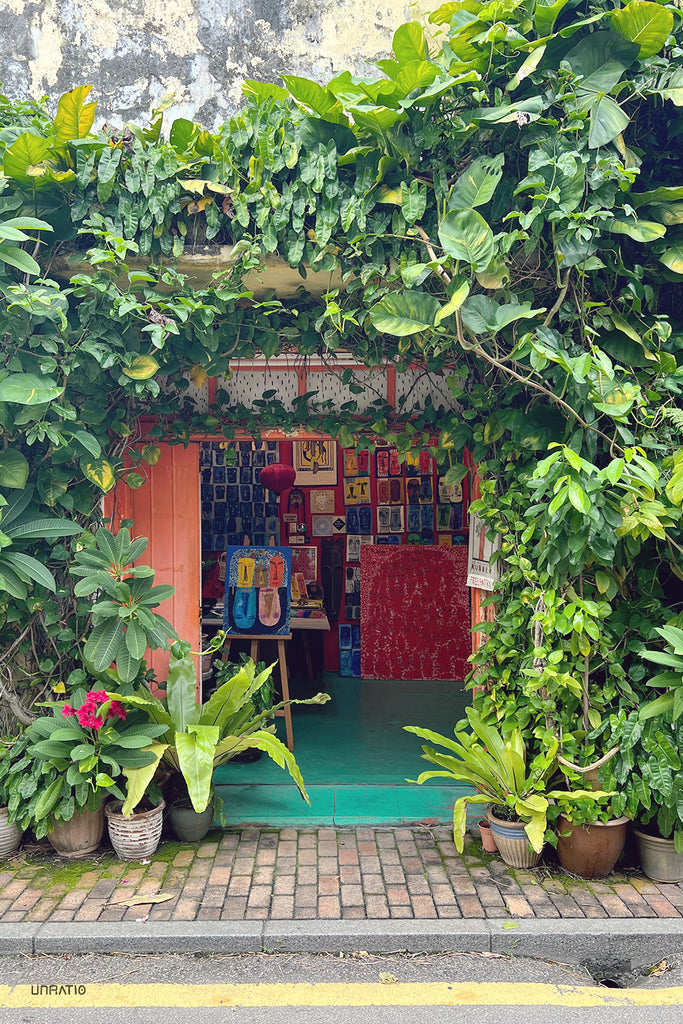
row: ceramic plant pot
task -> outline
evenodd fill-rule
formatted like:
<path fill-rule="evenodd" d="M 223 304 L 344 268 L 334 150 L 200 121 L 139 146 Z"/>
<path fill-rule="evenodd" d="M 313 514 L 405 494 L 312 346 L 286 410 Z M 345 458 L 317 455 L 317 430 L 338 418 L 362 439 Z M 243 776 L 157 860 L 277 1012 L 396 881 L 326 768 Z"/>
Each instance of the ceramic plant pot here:
<path fill-rule="evenodd" d="M 478 824 L 483 848 L 485 852 L 492 853 L 498 852 L 498 847 L 495 836 L 494 836 L 488 819 L 484 818 L 478 821 Z"/>
<path fill-rule="evenodd" d="M 146 859 L 152 856 L 158 847 L 161 835 L 165 802 L 161 799 L 158 805 L 150 810 L 135 813 L 129 818 L 124 817 L 121 811 L 122 801 L 112 801 L 105 806 L 105 814 L 107 819 L 109 836 L 114 849 L 120 859 L 130 861 Z"/>
<path fill-rule="evenodd" d="M 634 828 L 634 833 L 638 845 L 642 869 L 646 876 L 656 881 L 668 883 L 675 883 L 683 881 L 683 852 L 679 853 L 675 851 L 673 839 L 665 839 L 660 837 L 648 835 Z"/>
<path fill-rule="evenodd" d="M 589 879 L 603 877 L 612 871 L 623 849 L 625 843 L 629 819 L 622 817 L 604 823 L 599 822 L 583 825 L 573 825 L 565 816 L 560 816 L 557 827 L 558 835 L 557 851 L 559 861 L 564 870 L 580 877 Z M 560 833 L 570 833 L 565 836 Z"/>
<path fill-rule="evenodd" d="M 542 854 L 534 851 L 530 843 L 522 822 L 511 822 L 497 818 L 490 809 L 487 815 L 491 829 L 503 861 L 510 866 L 520 868 L 535 867 L 538 863 Z"/>
<path fill-rule="evenodd" d="M 20 843 L 23 834 L 17 825 L 8 823 L 8 808 L 4 807 L 0 809 L 0 858 L 7 857 L 17 849 Z"/>
<path fill-rule="evenodd" d="M 61 856 L 68 858 L 75 858 L 84 857 L 93 852 L 99 847 L 104 831 L 104 809 L 101 804 L 96 810 L 90 810 L 86 808 L 76 813 L 69 821 L 56 824 L 52 832 L 47 835 L 48 840 L 55 851 Z"/>
<path fill-rule="evenodd" d="M 168 815 L 169 820 L 177 839 L 183 842 L 200 842 L 207 834 L 212 824 L 214 808 L 213 799 L 203 812 L 195 811 L 190 800 L 176 802 L 169 808 Z"/>

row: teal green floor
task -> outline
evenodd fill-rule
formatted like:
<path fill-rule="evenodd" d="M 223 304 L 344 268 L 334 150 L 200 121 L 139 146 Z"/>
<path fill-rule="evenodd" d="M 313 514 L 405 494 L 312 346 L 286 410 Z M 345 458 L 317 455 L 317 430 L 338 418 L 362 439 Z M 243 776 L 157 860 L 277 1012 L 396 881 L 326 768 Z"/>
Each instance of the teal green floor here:
<path fill-rule="evenodd" d="M 455 722 L 463 717 L 469 698 L 459 683 L 361 680 L 327 674 L 321 679 L 319 688 L 331 694 L 332 701 L 320 706 L 296 706 L 292 708 L 295 753 L 312 805 L 304 803 L 288 774 L 266 757 L 253 764 L 228 763 L 215 772 L 216 791 L 223 801 L 226 825 L 267 824 L 276 826 L 398 824 L 428 820 L 447 823 L 452 820 L 453 800 L 468 790 L 446 779 L 432 780 L 419 787 L 406 781 L 431 767 L 421 759 L 421 740 L 402 729 L 402 725 L 418 725 L 451 735 Z M 278 719 L 278 733 L 284 737 L 283 720 Z M 292 684 L 293 697 L 298 688 Z"/>

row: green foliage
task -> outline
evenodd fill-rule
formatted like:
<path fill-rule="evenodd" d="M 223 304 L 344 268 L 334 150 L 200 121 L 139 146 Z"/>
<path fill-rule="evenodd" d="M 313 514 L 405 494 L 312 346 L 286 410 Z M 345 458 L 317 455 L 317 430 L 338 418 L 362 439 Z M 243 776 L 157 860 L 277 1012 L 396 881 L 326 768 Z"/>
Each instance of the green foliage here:
<path fill-rule="evenodd" d="M 343 72 L 324 85 L 288 75 L 283 87 L 247 82 L 244 108 L 214 132 L 181 117 L 164 132 L 164 100 L 145 126 L 96 128 L 87 85 L 63 96 L 53 119 L 42 104 L 0 102 L 0 225 L 33 236 L 13 218 L 38 217 L 40 242 L 5 237 L 1 245 L 40 262 L 45 278 L 0 261 L 0 323 L 5 343 L 0 378 L 0 423 L 7 455 L 0 459 L 0 480 L 21 482 L 28 463 L 38 505 L 97 523 L 97 500 L 119 480 L 144 487 L 146 456 L 134 442 L 142 416 L 156 417 L 148 445 L 160 437 L 187 444 L 193 435 L 312 428 L 353 443 L 395 442 L 401 451 L 430 446 L 450 474 L 470 450 L 483 485 L 474 510 L 501 539 L 500 579 L 490 600 L 497 621 L 482 624 L 484 643 L 474 660 L 480 710 L 497 722 L 512 719 L 536 753 L 561 736 L 564 755 L 587 762 L 612 743 L 605 723 L 639 705 L 646 693 L 639 650 L 678 608 L 682 549 L 681 375 L 683 371 L 683 166 L 677 140 L 683 130 L 683 25 L 676 7 L 642 0 L 577 7 L 564 1 L 507 5 L 504 12 L 474 0 L 460 7 L 449 3 L 396 31 L 393 54 L 362 77 Z M 250 405 L 232 399 L 227 385 L 234 362 L 292 352 L 340 371 L 354 398 L 337 409 L 311 392 L 286 405 L 274 388 Z M 365 368 L 387 367 L 445 381 L 448 397 L 390 407 L 359 373 L 339 366 L 338 351 Z M 29 662 L 28 678 L 39 675 L 30 640 L 47 597 L 39 590 L 5 602 L 0 643 Z M 255 298 L 244 281 L 274 255 L 300 271 L 302 289 L 293 299 Z M 229 268 L 199 285 L 178 272 L 174 260 L 214 244 L 232 247 Z M 70 631 L 77 644 L 83 612 L 65 591 L 49 608 L 50 643 Z M 218 385 L 209 413 L 199 412 L 188 386 L 209 377 Z M 340 275 L 320 300 L 305 291 L 310 270 Z M 69 282 L 55 280 L 59 255 L 69 248 L 82 260 Z M 48 678 L 69 664 L 60 648 L 47 669 Z"/>
<path fill-rule="evenodd" d="M 549 780 L 558 769 L 557 754 L 558 744 L 556 739 L 527 766 L 527 751 L 519 728 L 509 729 L 502 733 L 486 723 L 475 709 L 467 708 L 467 719 L 456 723 L 454 740 L 417 726 L 404 726 L 405 730 L 446 748 L 446 754 L 424 744 L 422 758 L 436 764 L 440 770 L 423 772 L 416 781 L 417 785 L 433 778 L 450 778 L 470 784 L 478 793 L 459 798 L 454 804 L 454 841 L 458 852 L 462 852 L 467 822 L 467 807 L 471 804 L 484 804 L 505 808 L 519 821 L 525 822 L 525 831 L 534 850 L 540 852 L 546 837 L 549 801 L 559 799 L 566 803 L 598 801 L 608 795 L 601 792 L 555 790 L 549 787 Z"/>
<path fill-rule="evenodd" d="M 95 674 L 102 673 L 115 663 L 118 676 L 123 682 L 132 682 L 139 674 L 146 647 L 168 649 L 170 639 L 177 639 L 177 633 L 171 624 L 153 609 L 175 592 L 175 588 L 168 585 L 153 586 L 154 572 L 150 567 L 134 564 L 147 547 L 147 537 L 131 541 L 129 530 L 124 527 L 116 535 L 102 526 L 91 539 L 92 543 L 76 552 L 71 574 L 80 578 L 74 589 L 76 597 L 102 594 L 92 604 L 92 629 L 84 648 L 84 661 Z"/>
<path fill-rule="evenodd" d="M 173 772 L 182 775 L 195 812 L 206 810 L 213 791 L 213 770 L 247 749 L 263 749 L 279 767 L 287 769 L 304 799 L 309 802 L 302 777 L 294 756 L 275 735 L 275 725 L 269 723 L 274 712 L 291 704 L 321 704 L 330 700 L 329 695 L 321 693 L 310 699 L 283 701 L 260 712 L 256 707 L 258 691 L 270 682 L 273 665 L 258 673 L 252 659 L 247 660 L 220 685 L 203 705 L 196 703 L 196 668 L 188 642 L 178 642 L 172 645 L 165 699 L 139 688 L 134 694 L 111 694 L 126 705 L 143 710 L 150 720 L 163 728 L 162 742 L 151 749 L 156 758 L 147 767 L 126 769 L 127 791 L 122 813 L 128 817 L 143 797 L 159 763 L 169 766 Z M 219 633 L 205 654 L 217 650 L 225 638 Z"/>

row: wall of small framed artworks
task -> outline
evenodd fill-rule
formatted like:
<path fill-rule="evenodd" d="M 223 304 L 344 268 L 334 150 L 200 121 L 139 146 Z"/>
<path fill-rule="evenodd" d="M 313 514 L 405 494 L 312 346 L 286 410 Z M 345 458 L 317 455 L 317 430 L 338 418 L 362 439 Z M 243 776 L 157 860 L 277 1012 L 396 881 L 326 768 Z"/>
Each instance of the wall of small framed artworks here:
<path fill-rule="evenodd" d="M 460 484 L 447 485 L 428 450 L 409 454 L 405 459 L 390 445 L 371 452 L 340 449 L 334 440 L 316 439 L 288 441 L 204 442 L 201 451 L 202 546 L 204 567 L 204 598 L 219 598 L 221 584 L 214 569 L 226 547 L 243 544 L 246 536 L 252 545 L 284 545 L 292 548 L 292 579 L 315 585 L 312 591 L 322 593 L 330 629 L 324 639 L 324 669 L 348 675 L 360 675 L 362 552 L 364 545 L 450 547 L 467 545 L 469 489 L 467 476 Z M 279 497 L 260 485 L 260 469 L 275 463 L 286 464 L 297 472 L 292 486 Z M 470 651 L 469 621 L 462 625 L 461 645 L 464 659 Z"/>

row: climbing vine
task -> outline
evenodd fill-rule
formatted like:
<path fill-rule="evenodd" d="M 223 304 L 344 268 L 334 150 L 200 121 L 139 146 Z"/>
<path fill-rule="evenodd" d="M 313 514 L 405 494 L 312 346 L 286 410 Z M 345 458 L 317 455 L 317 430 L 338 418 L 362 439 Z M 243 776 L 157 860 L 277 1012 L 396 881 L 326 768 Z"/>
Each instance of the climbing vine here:
<path fill-rule="evenodd" d="M 170 101 L 152 112 L 149 125 L 96 125 L 90 86 L 78 86 L 60 99 L 53 118 L 46 102 L 0 100 L 0 327 L 4 338 L 0 388 L 0 494 L 31 485 L 38 505 L 87 525 L 99 516 L 98 496 L 120 479 L 137 488 L 159 456 L 158 438 L 186 444 L 192 435 L 303 429 L 329 432 L 345 446 L 393 442 L 402 451 L 430 444 L 453 482 L 465 476 L 465 448 L 478 466 L 482 496 L 472 507 L 502 539 L 495 621 L 483 625 L 484 642 L 474 661 L 483 709 L 498 719 L 516 717 L 529 739 L 559 735 L 566 755 L 592 757 L 606 715 L 643 699 L 646 671 L 637 653 L 659 624 L 681 617 L 683 467 L 680 398 L 683 375 L 683 171 L 677 140 L 683 127 L 683 32 L 678 4 L 455 0 L 396 30 L 392 55 L 363 79 L 343 72 L 325 85 L 286 75 L 282 87 L 247 81 L 244 108 L 215 132 L 183 118 L 164 124 Z M 361 397 L 365 379 L 336 361 L 341 352 L 360 366 L 418 370 L 446 381 L 450 402 L 391 407 L 380 396 L 332 408 L 312 392 L 287 405 L 274 388 L 250 406 L 233 402 L 227 384 L 236 361 L 286 354 L 303 365 L 311 358 L 332 368 Z M 33 578 L 25 598 L 4 586 L 2 646 L 23 657 L 23 681 L 62 679 L 71 666 L 82 614 L 64 582 L 71 546 L 41 540 L 33 552 L 55 568 L 56 595 Z M 255 292 L 244 283 L 274 258 L 300 273 L 301 289 L 293 299 Z M 184 271 L 181 258 L 211 254 L 220 246 L 230 259 L 201 285 Z M 214 404 L 201 414 L 188 387 L 217 379 Z M 329 276 L 321 297 L 306 289 L 313 271 Z M 156 424 L 142 435 L 141 420 L 153 412 Z"/>

